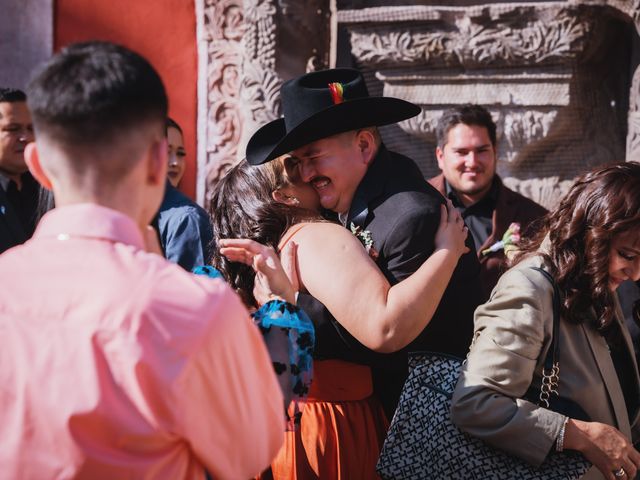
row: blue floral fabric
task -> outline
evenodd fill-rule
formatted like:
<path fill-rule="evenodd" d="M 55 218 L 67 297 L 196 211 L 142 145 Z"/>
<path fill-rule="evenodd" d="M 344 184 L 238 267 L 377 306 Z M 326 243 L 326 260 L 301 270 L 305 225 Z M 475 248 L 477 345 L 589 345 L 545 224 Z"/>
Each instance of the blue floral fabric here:
<path fill-rule="evenodd" d="M 300 422 L 301 412 L 299 403 L 305 399 L 309 391 L 312 379 L 313 353 L 315 342 L 315 332 L 313 324 L 305 312 L 298 307 L 282 300 L 273 300 L 266 303 L 252 314 L 252 318 L 261 331 L 266 345 L 285 400 L 285 406 L 289 405 L 291 400 L 296 400 L 294 410 L 285 408 L 288 431 L 294 429 Z M 193 273 L 208 276 L 212 278 L 222 278 L 221 272 L 210 266 L 200 266 L 193 269 Z"/>
<path fill-rule="evenodd" d="M 192 269 L 192 273 L 200 275 L 204 275 L 213 278 L 219 278 L 224 279 L 224 278 L 220 271 L 214 267 L 206 265 L 202 266 L 197 266 Z"/>

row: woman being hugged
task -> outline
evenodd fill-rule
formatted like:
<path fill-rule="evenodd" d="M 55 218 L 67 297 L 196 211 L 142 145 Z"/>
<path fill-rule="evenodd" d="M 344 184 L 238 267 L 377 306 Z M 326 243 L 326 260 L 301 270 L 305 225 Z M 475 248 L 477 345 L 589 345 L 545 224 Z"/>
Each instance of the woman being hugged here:
<path fill-rule="evenodd" d="M 441 223 L 437 234 L 435 251 L 412 276 L 392 287 L 380 271 L 356 236 L 340 225 L 323 220 L 319 213 L 319 200 L 313 187 L 300 181 L 296 170 L 284 158 L 259 166 L 250 166 L 244 161 L 232 168 L 216 187 L 210 203 L 217 245 L 221 248 L 212 262 L 240 293 L 248 305 L 257 307 L 261 299 L 254 297 L 254 272 L 251 266 L 270 255 L 269 248 L 280 250 L 293 243 L 296 249 L 296 260 L 292 280 L 298 290 L 310 293 L 326 306 L 340 324 L 365 346 L 379 352 L 393 352 L 409 344 L 429 323 L 461 255 L 467 251 L 465 244 L 467 231 L 456 209 L 442 207 Z M 314 478 L 376 478 L 375 466 L 388 424 L 378 400 L 373 395 L 371 372 L 368 366 L 344 360 L 346 353 L 333 350 L 340 338 L 326 344 L 320 336 L 314 355 L 314 377 L 307 401 L 301 407 L 301 427 L 287 433 L 284 447 L 272 465 L 272 472 L 275 479 Z"/>
<path fill-rule="evenodd" d="M 640 463 L 640 454 L 632 444 L 638 437 L 638 411 L 640 403 L 640 383 L 632 344 L 614 292 L 623 280 L 640 280 L 640 163 L 629 162 L 597 169 L 579 178 L 557 208 L 545 217 L 541 231 L 519 251 L 510 270 L 501 277 L 488 302 L 476 309 L 474 340 L 452 400 L 452 419 L 462 430 L 535 465 L 540 465 L 552 451 L 579 450 L 594 466 L 583 478 L 634 479 Z M 523 399 L 529 389 L 540 392 L 543 364 L 552 341 L 553 323 L 553 285 L 533 266 L 551 273 L 560 292 L 559 367 L 558 393 L 570 413 L 559 413 Z"/>

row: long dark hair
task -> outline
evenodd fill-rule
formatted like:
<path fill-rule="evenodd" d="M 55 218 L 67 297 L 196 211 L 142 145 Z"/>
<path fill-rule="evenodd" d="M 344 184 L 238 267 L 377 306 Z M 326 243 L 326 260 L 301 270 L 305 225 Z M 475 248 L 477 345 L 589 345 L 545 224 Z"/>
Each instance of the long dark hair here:
<path fill-rule="evenodd" d="M 640 163 L 626 162 L 595 169 L 579 178 L 555 210 L 546 215 L 542 221 L 542 228 L 536 236 L 522 245 L 519 253 L 514 259 L 513 264 L 534 253 L 541 253 L 552 266 L 554 276 L 563 297 L 562 306 L 563 317 L 578 323 L 584 320 L 584 313 L 591 308 L 595 310 L 597 321 L 596 327 L 603 330 L 611 324 L 615 315 L 613 292 L 609 289 L 609 260 L 612 241 L 617 235 L 637 229 L 640 233 Z M 548 235 L 549 246 L 546 252 L 536 252 Z"/>
<path fill-rule="evenodd" d="M 272 197 L 272 192 L 285 185 L 284 168 L 279 159 L 257 166 L 251 166 L 244 159 L 229 170 L 214 188 L 209 209 L 213 226 L 215 244 L 219 244 L 219 240 L 225 238 L 247 238 L 270 246 L 276 249 L 283 234 L 293 225 L 302 221 L 315 218 L 316 214 L 307 210 L 289 206 L 276 202 Z M 212 263 L 223 275 L 229 284 L 240 294 L 247 305 L 251 307 L 257 306 L 253 293 L 254 279 L 255 275 L 251 267 L 240 263 L 230 262 L 215 249 L 213 254 Z"/>

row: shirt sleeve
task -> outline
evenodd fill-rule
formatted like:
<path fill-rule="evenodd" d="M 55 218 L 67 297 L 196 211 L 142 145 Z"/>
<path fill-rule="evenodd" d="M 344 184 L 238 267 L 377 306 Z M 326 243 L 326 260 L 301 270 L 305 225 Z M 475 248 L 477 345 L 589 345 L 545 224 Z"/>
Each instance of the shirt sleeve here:
<path fill-rule="evenodd" d="M 284 438 L 283 397 L 274 373 L 270 359 L 258 329 L 252 323 L 248 313 L 234 293 L 225 288 L 226 293 L 216 300 L 211 310 L 211 325 L 182 375 L 175 394 L 178 401 L 178 428 L 208 472 L 216 479 L 230 479 L 251 478 L 266 469 L 281 447 Z"/>
<path fill-rule="evenodd" d="M 195 266 L 208 264 L 210 257 L 209 251 L 212 238 L 212 229 L 210 223 L 207 218 L 203 218 L 196 209 L 189 209 L 183 214 L 170 218 L 165 228 L 164 249 L 166 258 L 170 261 L 178 264 L 186 270 L 191 271 Z"/>
<path fill-rule="evenodd" d="M 494 446 L 517 456 L 534 465 L 540 465 L 552 448 L 563 423 L 565 416 L 522 399 L 530 386 L 545 340 L 545 319 L 552 319 L 552 292 L 536 286 L 521 270 L 515 269 L 506 273 L 500 280 L 490 300 L 476 310 L 474 340 L 453 396 L 451 413 L 453 422 L 464 431 Z M 531 269 L 531 275 L 537 274 Z"/>

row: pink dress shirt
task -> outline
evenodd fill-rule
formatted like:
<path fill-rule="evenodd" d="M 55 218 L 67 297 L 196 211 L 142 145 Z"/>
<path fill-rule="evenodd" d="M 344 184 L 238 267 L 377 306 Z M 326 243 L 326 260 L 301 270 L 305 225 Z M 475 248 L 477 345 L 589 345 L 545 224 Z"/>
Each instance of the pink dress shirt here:
<path fill-rule="evenodd" d="M 142 235 L 132 219 L 120 213 L 91 203 L 54 209 L 43 218 L 31 241 L 0 254 L 0 479 L 203 479 L 207 470 L 213 478 L 246 479 L 266 468 L 284 441 L 283 400 L 263 340 L 237 296 L 221 281 L 193 275 L 157 255 L 144 252 Z"/>

